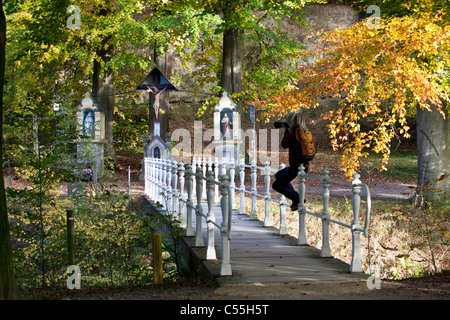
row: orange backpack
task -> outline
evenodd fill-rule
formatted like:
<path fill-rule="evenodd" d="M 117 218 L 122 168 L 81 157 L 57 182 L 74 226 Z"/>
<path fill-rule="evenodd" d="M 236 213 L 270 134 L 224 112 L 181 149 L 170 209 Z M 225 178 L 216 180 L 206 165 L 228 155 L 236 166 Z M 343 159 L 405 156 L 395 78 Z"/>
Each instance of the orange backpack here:
<path fill-rule="evenodd" d="M 314 140 L 310 131 L 308 130 L 304 130 L 296 129 L 295 135 L 297 140 L 300 144 L 301 148 L 301 156 L 299 151 L 297 160 L 301 163 L 306 161 L 310 161 L 314 159 L 316 152 L 317 152 Z"/>

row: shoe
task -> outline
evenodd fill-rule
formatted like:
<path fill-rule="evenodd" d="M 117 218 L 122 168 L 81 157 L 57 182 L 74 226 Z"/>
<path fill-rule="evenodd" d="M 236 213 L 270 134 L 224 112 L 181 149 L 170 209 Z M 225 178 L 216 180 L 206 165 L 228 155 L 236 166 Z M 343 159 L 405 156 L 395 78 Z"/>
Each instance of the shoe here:
<path fill-rule="evenodd" d="M 294 211 L 298 210 L 298 207 L 299 201 L 293 201 L 291 206 L 290 207 L 291 210 Z"/>

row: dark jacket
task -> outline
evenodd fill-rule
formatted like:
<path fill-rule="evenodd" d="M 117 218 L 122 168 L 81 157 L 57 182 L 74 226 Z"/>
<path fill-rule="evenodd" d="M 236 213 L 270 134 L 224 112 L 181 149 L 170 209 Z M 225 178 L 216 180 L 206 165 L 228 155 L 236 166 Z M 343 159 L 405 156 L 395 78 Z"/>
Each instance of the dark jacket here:
<path fill-rule="evenodd" d="M 296 138 L 295 131 L 298 127 L 293 127 L 295 128 L 290 128 L 289 130 L 285 130 L 285 133 L 281 143 L 281 146 L 285 149 L 289 148 L 289 165 L 292 167 L 296 167 L 300 166 L 301 162 L 296 161 L 295 153 L 295 149 L 301 147 Z M 305 167 L 309 166 L 309 162 L 307 161 L 305 162 L 303 162 L 303 163 Z"/>

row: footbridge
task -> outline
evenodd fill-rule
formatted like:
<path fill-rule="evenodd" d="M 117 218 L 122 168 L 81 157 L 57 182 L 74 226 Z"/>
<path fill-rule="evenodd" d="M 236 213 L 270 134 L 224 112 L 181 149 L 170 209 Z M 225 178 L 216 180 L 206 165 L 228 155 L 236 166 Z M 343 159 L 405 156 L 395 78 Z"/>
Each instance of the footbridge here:
<path fill-rule="evenodd" d="M 287 229 L 286 210 L 290 207 L 283 195 L 276 199 L 271 197 L 270 188 L 272 176 L 285 165 L 277 169 L 271 168 L 268 162 L 263 166 L 257 166 L 255 162 L 246 165 L 242 159 L 238 164 L 233 161 L 221 162 L 217 159 L 196 158 L 188 165 L 165 159 L 147 157 L 144 159 L 145 197 L 163 214 L 174 216 L 185 233 L 184 248 L 191 271 L 199 276 L 213 278 L 223 281 L 254 283 L 282 283 L 306 281 L 344 281 L 364 278 L 361 262 L 360 239 L 362 235 L 367 237 L 370 220 L 371 201 L 369 187 L 360 181 L 358 173 L 354 175 L 351 182 L 331 179 L 325 169 L 320 177 L 308 174 L 300 166 L 298 176 L 298 190 L 300 197 L 300 204 L 298 208 L 298 236 L 289 236 Z M 338 221 L 329 214 L 330 184 L 338 184 L 348 188 L 351 197 L 353 216 L 352 221 Z M 329 227 L 332 222 L 342 227 L 342 232 L 349 232 L 351 236 L 352 248 L 350 265 L 331 256 Z M 321 214 L 310 212 L 304 202 L 306 190 L 306 179 L 321 180 L 322 190 L 321 194 L 323 206 Z M 322 221 L 322 246 L 320 250 L 308 244 L 305 220 L 306 214 L 316 217 Z M 257 198 L 264 200 L 263 221 L 257 219 Z M 271 220 L 271 211 L 275 207 L 279 212 L 279 224 L 275 227 Z M 365 207 L 361 208 L 361 196 L 365 197 Z M 250 209 L 246 212 L 246 200 Z M 257 185 L 258 180 L 264 182 Z"/>

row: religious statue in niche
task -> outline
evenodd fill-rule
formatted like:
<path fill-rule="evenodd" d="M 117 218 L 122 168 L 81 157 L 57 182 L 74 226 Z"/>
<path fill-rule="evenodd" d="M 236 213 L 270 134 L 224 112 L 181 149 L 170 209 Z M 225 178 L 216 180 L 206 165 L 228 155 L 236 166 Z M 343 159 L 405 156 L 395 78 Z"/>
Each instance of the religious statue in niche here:
<path fill-rule="evenodd" d="M 224 109 L 221 113 L 222 117 L 221 118 L 221 128 L 222 136 L 223 140 L 231 140 L 232 138 L 232 115 L 231 110 L 227 109 Z"/>
<path fill-rule="evenodd" d="M 83 134 L 84 136 L 88 136 L 94 138 L 95 136 L 94 126 L 95 122 L 95 115 L 94 111 L 89 109 L 85 109 L 83 112 L 83 124 L 82 122 Z"/>
<path fill-rule="evenodd" d="M 153 150 L 153 158 L 157 158 L 157 159 L 161 158 L 161 151 L 159 147 L 155 147 Z"/>
<path fill-rule="evenodd" d="M 148 90 L 146 91 L 151 92 L 154 94 L 154 102 L 153 106 L 155 111 L 155 117 L 156 121 L 159 121 L 159 110 L 160 104 L 159 100 L 160 98 L 160 94 L 164 92 L 167 88 L 167 86 L 161 91 L 160 91 L 154 86 L 151 87 L 147 86 Z"/>

